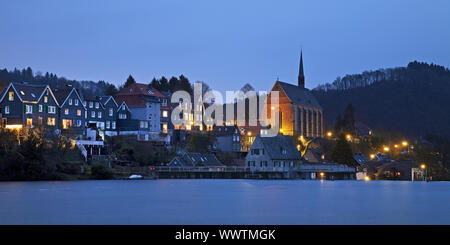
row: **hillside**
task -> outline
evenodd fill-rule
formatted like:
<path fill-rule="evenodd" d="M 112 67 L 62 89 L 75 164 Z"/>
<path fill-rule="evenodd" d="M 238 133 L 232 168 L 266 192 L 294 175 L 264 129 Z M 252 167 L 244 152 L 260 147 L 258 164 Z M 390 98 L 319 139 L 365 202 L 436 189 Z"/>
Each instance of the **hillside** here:
<path fill-rule="evenodd" d="M 328 127 L 332 127 L 338 114 L 342 113 L 347 105 L 351 103 L 355 107 L 357 119 L 376 129 L 399 131 L 409 136 L 423 136 L 427 134 L 435 134 L 450 137 L 450 111 L 448 107 L 450 103 L 450 70 L 441 66 L 417 62 L 408 63 L 408 66 L 389 69 L 382 69 L 374 71 L 368 71 L 361 74 L 351 75 L 336 79 L 333 83 L 318 86 L 313 92 L 324 109 L 325 119 Z"/>

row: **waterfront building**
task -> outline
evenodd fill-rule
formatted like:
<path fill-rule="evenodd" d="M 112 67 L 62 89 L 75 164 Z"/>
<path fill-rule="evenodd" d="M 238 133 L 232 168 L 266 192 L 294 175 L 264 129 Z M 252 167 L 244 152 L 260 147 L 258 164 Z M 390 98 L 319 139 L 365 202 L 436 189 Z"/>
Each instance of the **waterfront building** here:
<path fill-rule="evenodd" d="M 86 131 L 86 114 L 87 110 L 83 103 L 83 100 L 80 95 L 76 88 L 68 88 L 61 89 L 55 89 L 54 93 L 59 105 L 58 121 L 57 125 L 63 135 L 72 136 L 75 138 L 84 136 Z M 50 118 L 48 121 L 50 122 Z"/>
<path fill-rule="evenodd" d="M 182 155 L 183 156 L 178 156 L 174 158 L 169 162 L 168 167 L 192 168 L 197 167 L 205 167 L 210 169 L 211 170 L 216 169 L 220 169 L 225 167 L 225 165 L 219 161 L 215 155 L 210 153 L 205 153 L 207 154 L 195 152 L 187 152 Z"/>
<path fill-rule="evenodd" d="M 212 133 L 215 137 L 215 141 L 213 147 L 214 150 L 224 152 L 240 152 L 241 150 L 241 134 L 237 126 L 219 126 L 214 128 L 212 132 Z"/>
<path fill-rule="evenodd" d="M 104 128 L 105 135 L 110 136 L 116 136 L 117 134 L 117 128 L 118 112 L 119 106 L 113 96 L 100 96 L 99 99 L 100 103 L 103 105 L 104 109 L 104 114 L 105 130 Z"/>
<path fill-rule="evenodd" d="M 246 163 L 246 166 L 252 169 L 266 169 L 281 170 L 298 167 L 301 162 L 301 156 L 294 143 L 292 136 L 284 135 L 279 135 L 272 137 L 262 137 L 259 135 L 257 135 L 245 159 Z"/>
<path fill-rule="evenodd" d="M 131 114 L 131 119 L 139 120 L 138 139 L 143 140 L 148 140 L 151 138 L 157 138 L 161 130 L 160 116 L 165 113 L 166 109 L 161 112 L 161 103 L 163 99 L 168 99 L 165 95 L 155 89 L 144 84 L 135 83 L 119 91 L 113 98 L 119 103 L 126 102 L 127 107 Z M 162 107 L 167 108 L 167 106 Z"/>
<path fill-rule="evenodd" d="M 59 105 L 52 91 L 48 85 L 40 85 L 20 83 L 10 83 L 8 87 L 6 87 L 0 95 L 0 102 L 2 126 L 13 128 L 22 128 L 23 126 L 31 128 L 38 126 L 42 126 L 47 129 L 54 130 L 58 129 L 58 119 Z"/>
<path fill-rule="evenodd" d="M 277 80 L 271 90 L 279 92 L 279 129 L 281 134 L 293 136 L 297 138 L 300 136 L 311 138 L 324 136 L 323 127 L 323 110 L 322 108 L 314 96 L 305 86 L 305 78 L 304 74 L 302 53 L 301 52 L 298 80 L 298 84 L 294 85 Z M 268 106 L 268 115 L 270 115 L 270 111 L 276 108 L 270 104 L 270 95 L 269 93 Z"/>

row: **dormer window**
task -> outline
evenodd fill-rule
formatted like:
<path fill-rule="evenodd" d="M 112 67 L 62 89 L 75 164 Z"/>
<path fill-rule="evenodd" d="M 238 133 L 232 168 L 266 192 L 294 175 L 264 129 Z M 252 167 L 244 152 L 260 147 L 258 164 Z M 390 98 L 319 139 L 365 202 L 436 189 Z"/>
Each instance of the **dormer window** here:
<path fill-rule="evenodd" d="M 24 95 L 26 94 L 22 91 L 20 91 L 21 95 L 25 96 Z"/>
<path fill-rule="evenodd" d="M 148 93 L 152 95 L 154 94 L 154 92 L 150 90 L 148 90 Z"/>
<path fill-rule="evenodd" d="M 34 98 L 36 98 L 36 95 L 33 93 L 31 93 L 31 96 Z"/>
<path fill-rule="evenodd" d="M 14 92 L 10 92 L 8 93 L 9 101 L 14 101 Z"/>

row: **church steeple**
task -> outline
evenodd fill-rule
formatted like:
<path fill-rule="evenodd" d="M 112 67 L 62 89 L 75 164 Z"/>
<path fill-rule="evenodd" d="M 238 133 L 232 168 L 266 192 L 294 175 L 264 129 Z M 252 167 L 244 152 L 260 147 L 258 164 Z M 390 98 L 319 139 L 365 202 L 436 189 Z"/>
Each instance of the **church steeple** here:
<path fill-rule="evenodd" d="M 305 80 L 303 66 L 302 52 L 301 50 L 300 61 L 299 70 L 298 81 L 298 85 L 299 87 L 303 87 L 304 89 L 305 85 Z"/>

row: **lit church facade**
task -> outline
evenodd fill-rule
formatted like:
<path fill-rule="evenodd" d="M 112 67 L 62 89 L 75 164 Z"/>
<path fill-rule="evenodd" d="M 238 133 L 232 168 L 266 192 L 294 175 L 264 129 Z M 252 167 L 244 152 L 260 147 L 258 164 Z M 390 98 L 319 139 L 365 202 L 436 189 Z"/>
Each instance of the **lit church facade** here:
<path fill-rule="evenodd" d="M 289 135 L 297 137 L 302 136 L 307 138 L 322 137 L 324 136 L 323 113 L 323 109 L 310 91 L 305 86 L 305 79 L 304 75 L 302 54 L 301 53 L 298 80 L 298 84 L 296 85 L 291 84 L 280 81 L 276 81 L 271 91 L 279 91 L 279 113 L 280 123 L 279 130 L 280 134 Z M 269 107 L 270 111 L 273 107 Z"/>

